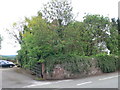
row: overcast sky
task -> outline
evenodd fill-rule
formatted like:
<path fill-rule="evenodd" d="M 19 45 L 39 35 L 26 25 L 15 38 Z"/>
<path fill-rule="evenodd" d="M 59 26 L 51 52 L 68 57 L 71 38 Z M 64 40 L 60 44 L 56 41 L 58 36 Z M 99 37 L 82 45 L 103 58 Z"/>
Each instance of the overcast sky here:
<path fill-rule="evenodd" d="M 0 33 L 3 37 L 2 48 L 0 51 L 0 54 L 5 55 L 12 55 L 16 54 L 16 51 L 20 49 L 19 45 L 15 46 L 12 39 L 7 39 L 10 37 L 6 34 L 5 30 L 6 28 L 10 28 L 12 25 L 12 23 L 20 21 L 24 19 L 24 17 L 29 17 L 35 15 L 36 15 L 37 11 L 39 11 L 44 3 L 48 2 L 50 0 L 0 0 Z M 74 14 L 77 14 L 79 11 L 79 14 L 77 18 L 75 19 L 80 20 L 82 20 L 82 18 L 85 14 L 83 13 L 98 14 L 110 17 L 111 18 L 117 18 L 118 16 L 118 4 L 119 0 L 71 0 L 72 2 L 73 10 Z"/>

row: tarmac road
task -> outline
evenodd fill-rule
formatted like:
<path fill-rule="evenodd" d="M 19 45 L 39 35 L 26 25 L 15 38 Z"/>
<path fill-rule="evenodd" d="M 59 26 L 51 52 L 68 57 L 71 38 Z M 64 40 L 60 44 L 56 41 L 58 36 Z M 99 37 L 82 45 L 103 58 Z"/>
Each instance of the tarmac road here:
<path fill-rule="evenodd" d="M 106 74 L 98 76 L 89 77 L 80 79 L 73 79 L 63 80 L 55 81 L 47 82 L 41 83 L 43 82 L 37 82 L 33 84 L 26 86 L 23 87 L 28 88 L 62 88 L 60 89 L 65 88 L 118 88 L 118 73 L 109 73 L 111 74 Z"/>
<path fill-rule="evenodd" d="M 2 71 L 2 88 L 20 88 L 24 86 L 25 85 L 33 84 L 31 83 L 35 81 L 28 75 L 26 74 L 28 73 L 24 74 L 26 73 L 22 73 L 18 70 L 20 69 L 15 67 L 13 68 L 1 68 L 0 71 Z"/>
<path fill-rule="evenodd" d="M 17 68 L 4 68 L 0 69 L 0 74 L 2 70 L 2 88 L 60 88 L 58 89 L 67 88 L 118 88 L 118 76 L 119 78 L 118 72 L 106 74 L 101 75 L 97 76 L 95 76 L 79 79 L 69 79 L 65 80 L 49 81 L 39 81 L 33 80 L 29 74 L 21 73 L 22 72 L 16 72 L 15 69 Z M 17 70 L 19 71 L 19 69 Z M 1 77 L 0 79 L 1 81 Z"/>

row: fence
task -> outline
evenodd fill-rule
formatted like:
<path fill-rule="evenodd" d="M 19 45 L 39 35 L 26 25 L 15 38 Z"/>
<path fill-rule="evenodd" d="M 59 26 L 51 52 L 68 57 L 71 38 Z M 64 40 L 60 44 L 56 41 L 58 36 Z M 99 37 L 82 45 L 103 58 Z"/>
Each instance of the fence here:
<path fill-rule="evenodd" d="M 30 69 L 32 72 L 32 74 L 37 75 L 35 76 L 39 77 L 43 78 L 42 71 L 42 64 L 41 63 L 37 63 L 35 66 Z"/>

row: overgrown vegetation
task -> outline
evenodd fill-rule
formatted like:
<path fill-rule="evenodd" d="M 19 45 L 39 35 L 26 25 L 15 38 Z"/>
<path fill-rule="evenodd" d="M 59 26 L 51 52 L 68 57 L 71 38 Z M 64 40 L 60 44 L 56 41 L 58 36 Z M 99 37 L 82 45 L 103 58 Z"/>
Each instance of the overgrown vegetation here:
<path fill-rule="evenodd" d="M 117 30 L 118 22 L 119 20 L 113 19 L 115 18 L 111 19 L 111 21 L 109 17 L 105 17 L 101 15 L 96 15 L 88 14 L 84 16 L 83 21 L 77 21 L 73 19 L 74 17 L 72 13 L 72 7 L 70 3 L 68 1 L 64 0 L 63 2 L 59 2 L 58 0 L 53 1 L 46 4 L 43 10 L 38 12 L 37 16 L 33 16 L 30 18 L 25 18 L 25 21 L 20 24 L 14 23 L 14 28 L 16 27 L 19 31 L 19 35 L 14 35 L 16 39 L 20 44 L 22 49 L 18 51 L 18 57 L 17 55 L 20 65 L 21 63 L 21 67 L 30 69 L 30 67 L 35 65 L 37 62 L 46 63 L 46 70 L 51 71 L 53 68 L 55 64 L 61 64 L 61 63 L 65 65 L 64 68 L 69 71 L 75 72 L 79 72 L 81 73 L 91 66 L 90 59 L 88 59 L 92 56 L 96 57 L 98 62 L 98 66 L 100 67 L 103 72 L 111 72 L 116 71 L 118 67 L 117 68 L 118 52 L 118 28 Z M 101 53 L 107 53 L 104 55 L 100 54 Z M 106 54 L 110 54 L 111 55 L 106 55 Z"/>
<path fill-rule="evenodd" d="M 120 60 L 118 56 L 114 55 L 98 54 L 100 55 L 96 55 L 96 58 L 98 62 L 98 68 L 99 66 L 101 70 L 106 73 L 107 72 L 108 73 L 109 72 L 113 72 L 117 71 L 120 67 L 120 65 L 118 63 Z"/>
<path fill-rule="evenodd" d="M 46 68 L 46 72 L 47 72 L 51 73 L 55 67 L 55 66 L 59 64 L 60 65 L 62 65 L 60 66 L 66 70 L 66 71 L 70 71 L 72 73 L 82 73 L 86 72 L 87 73 L 92 64 L 90 60 L 91 60 L 91 57 L 86 57 L 88 56 L 84 57 L 76 55 L 71 55 L 73 54 L 69 55 L 63 54 L 61 55 L 55 56 L 51 56 L 47 58 L 45 63 L 47 67 Z"/>
<path fill-rule="evenodd" d="M 98 54 L 94 56 L 86 56 L 70 55 L 64 55 L 56 56 L 48 57 L 45 63 L 47 67 L 46 68 L 46 72 L 52 72 L 52 71 L 55 67 L 56 65 L 60 64 L 65 70 L 70 71 L 70 72 L 75 74 L 76 73 L 84 73 L 88 74 L 89 71 L 93 64 L 92 58 L 93 60 L 94 58 L 94 62 L 96 62 L 95 67 L 96 67 L 100 68 L 102 72 L 106 73 L 118 71 L 120 69 L 120 65 L 119 64 L 120 58 L 118 56 L 114 55 L 110 54 L 112 55 L 108 55 L 105 53 L 100 53 L 102 54 Z"/>

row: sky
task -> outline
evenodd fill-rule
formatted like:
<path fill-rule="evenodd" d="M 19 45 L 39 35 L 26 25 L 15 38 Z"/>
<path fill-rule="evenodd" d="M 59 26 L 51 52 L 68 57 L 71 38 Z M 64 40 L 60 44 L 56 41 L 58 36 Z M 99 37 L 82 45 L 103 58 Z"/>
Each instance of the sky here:
<path fill-rule="evenodd" d="M 30 17 L 36 15 L 39 10 L 43 7 L 41 6 L 51 0 L 0 0 L 0 34 L 3 36 L 2 47 L 0 51 L 0 55 L 13 55 L 17 54 L 16 51 L 20 49 L 20 45 L 16 44 L 15 44 L 13 39 L 9 38 L 9 36 L 6 31 L 6 29 L 11 29 L 12 24 L 15 22 L 21 21 L 24 20 L 24 17 Z M 112 18 L 117 18 L 118 16 L 118 3 L 120 0 L 71 0 L 73 8 L 73 12 L 75 15 L 77 20 L 81 21 L 83 16 L 85 16 L 85 13 L 94 14 L 98 14 L 106 16 Z M 77 15 L 75 14 L 80 13 Z"/>

